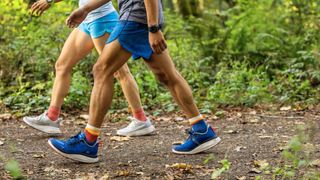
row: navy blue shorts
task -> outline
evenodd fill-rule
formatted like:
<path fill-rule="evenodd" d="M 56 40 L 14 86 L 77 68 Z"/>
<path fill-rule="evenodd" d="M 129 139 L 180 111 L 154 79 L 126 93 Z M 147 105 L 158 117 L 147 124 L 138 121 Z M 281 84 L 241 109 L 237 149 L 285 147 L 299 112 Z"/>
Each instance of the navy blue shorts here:
<path fill-rule="evenodd" d="M 132 58 L 135 60 L 141 58 L 141 57 L 145 59 L 150 59 L 153 52 L 149 43 L 149 35 L 148 26 L 145 24 L 129 21 L 119 21 L 114 28 L 110 35 L 108 39 L 107 44 L 112 42 L 117 39 L 122 47 L 126 50 L 132 54 Z"/>

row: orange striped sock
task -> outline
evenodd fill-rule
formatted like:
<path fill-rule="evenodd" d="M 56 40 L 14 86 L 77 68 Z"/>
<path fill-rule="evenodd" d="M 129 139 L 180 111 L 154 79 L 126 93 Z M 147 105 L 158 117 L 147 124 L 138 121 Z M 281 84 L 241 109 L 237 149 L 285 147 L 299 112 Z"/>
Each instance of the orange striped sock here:
<path fill-rule="evenodd" d="M 92 143 L 96 141 L 100 133 L 100 128 L 97 128 L 88 124 L 87 124 L 84 132 L 85 134 L 85 135 L 87 142 Z"/>
<path fill-rule="evenodd" d="M 188 120 L 191 126 L 192 125 L 193 125 L 200 121 L 204 119 L 204 118 L 200 113 L 198 116 L 191 118 Z"/>

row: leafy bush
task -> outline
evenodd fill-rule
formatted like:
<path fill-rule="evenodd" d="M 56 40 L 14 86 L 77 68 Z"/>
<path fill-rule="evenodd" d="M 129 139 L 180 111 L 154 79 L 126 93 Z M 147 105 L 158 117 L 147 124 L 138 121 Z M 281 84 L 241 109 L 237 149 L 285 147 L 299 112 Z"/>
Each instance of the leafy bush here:
<path fill-rule="evenodd" d="M 218 105 L 250 106 L 261 103 L 293 103 L 314 104 L 319 102 L 320 73 L 319 68 L 320 49 L 319 2 L 315 1 L 277 0 L 273 1 L 269 0 L 254 1 L 248 0 L 226 1 L 213 1 L 207 0 L 208 6 L 203 7 L 201 13 L 194 16 L 182 16 L 172 8 L 165 12 L 166 22 L 164 33 L 168 40 L 169 49 L 177 68 L 187 80 L 192 87 L 195 98 L 203 112 L 210 112 Z M 70 31 L 64 24 L 65 19 L 70 11 L 76 7 L 76 1 L 69 1 L 56 4 L 40 17 L 31 16 L 27 9 L 28 3 L 21 0 L 13 1 L 5 0 L 0 2 L 0 74 L 1 78 L 0 87 L 0 94 L 2 101 L 10 108 L 25 112 L 43 110 L 49 105 L 50 93 L 54 76 L 54 64 L 61 50 L 63 44 Z M 146 70 L 145 66 L 140 62 L 129 61 L 129 65 L 139 85 L 143 104 L 149 107 L 160 106 L 167 111 L 171 111 L 176 108 L 168 92 L 156 82 L 151 72 Z M 64 108 L 81 108 L 87 106 L 93 79 L 91 73 L 92 66 L 97 58 L 97 53 L 93 53 L 84 59 L 74 70 L 73 83 L 69 95 L 66 99 Z M 118 83 L 115 89 L 114 108 L 123 108 L 127 106 Z"/>

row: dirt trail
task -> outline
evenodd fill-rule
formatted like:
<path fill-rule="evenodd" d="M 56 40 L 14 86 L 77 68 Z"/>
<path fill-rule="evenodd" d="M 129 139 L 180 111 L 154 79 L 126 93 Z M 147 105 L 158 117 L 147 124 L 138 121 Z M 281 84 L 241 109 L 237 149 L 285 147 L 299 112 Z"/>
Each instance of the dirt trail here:
<path fill-rule="evenodd" d="M 209 115 L 209 121 L 217 130 L 222 142 L 214 148 L 204 153 L 190 156 L 171 154 L 171 144 L 176 141 L 180 141 L 185 138 L 184 129 L 188 128 L 186 121 L 182 121 L 179 115 L 157 117 L 154 121 L 157 131 L 154 135 L 130 139 L 114 137 L 117 129 L 124 126 L 128 122 L 104 122 L 102 133 L 103 146 L 99 152 L 100 162 L 95 164 L 81 164 L 64 158 L 54 153 L 47 145 L 48 136 L 27 126 L 19 119 L 4 117 L 0 118 L 0 142 L 0 156 L 4 160 L 0 161 L 0 179 L 6 179 L 10 177 L 4 169 L 4 161 L 14 158 L 20 163 L 23 175 L 29 179 L 73 179 L 78 178 L 115 179 L 209 179 L 215 168 L 221 167 L 220 160 L 227 159 L 231 164 L 231 169 L 222 175 L 222 179 L 252 179 L 259 174 L 252 171 L 254 165 L 253 160 L 265 160 L 272 165 L 279 163 L 281 154 L 281 148 L 285 146 L 288 140 L 297 133 L 296 129 L 297 125 L 313 123 L 319 129 L 319 116 L 313 112 L 285 112 L 281 111 L 272 113 L 249 111 L 238 111 L 225 112 L 223 116 L 219 118 Z M 80 131 L 84 126 L 86 121 L 78 115 L 66 115 L 65 120 L 62 124 L 63 134 L 62 138 L 71 136 Z M 313 155 L 316 159 L 320 159 L 320 134 L 316 133 L 315 141 L 316 151 Z M 186 163 L 186 166 L 182 164 L 174 166 L 175 163 Z"/>

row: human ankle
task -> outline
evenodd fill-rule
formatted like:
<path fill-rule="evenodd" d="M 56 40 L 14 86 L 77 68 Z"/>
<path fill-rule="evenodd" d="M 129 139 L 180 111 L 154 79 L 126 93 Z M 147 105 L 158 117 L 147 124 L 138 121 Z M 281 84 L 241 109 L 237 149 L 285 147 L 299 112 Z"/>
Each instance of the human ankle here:
<path fill-rule="evenodd" d="M 47 114 L 48 118 L 52 121 L 56 121 L 59 117 L 61 109 L 59 108 L 61 107 L 51 106 L 50 106 L 47 112 Z"/>
<path fill-rule="evenodd" d="M 147 119 L 147 118 L 143 109 L 144 108 L 139 108 L 141 109 L 132 110 L 133 116 L 134 118 L 140 121 L 141 121 L 145 122 Z"/>
<path fill-rule="evenodd" d="M 95 142 L 96 142 L 97 139 L 100 133 L 100 128 L 95 127 L 91 125 L 87 124 L 85 130 L 84 130 L 86 141 L 91 144 Z"/>

